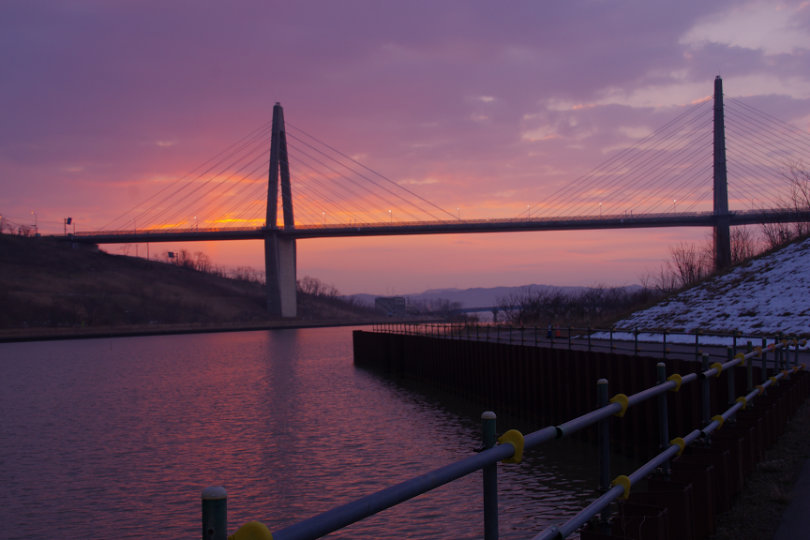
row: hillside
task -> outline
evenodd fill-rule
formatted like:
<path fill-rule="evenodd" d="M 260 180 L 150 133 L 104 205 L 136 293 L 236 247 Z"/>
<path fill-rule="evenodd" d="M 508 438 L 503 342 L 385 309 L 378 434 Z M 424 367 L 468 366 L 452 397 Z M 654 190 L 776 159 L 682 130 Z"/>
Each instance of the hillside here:
<path fill-rule="evenodd" d="M 71 327 L 113 327 L 125 325 L 209 324 L 270 322 L 266 312 L 263 286 L 257 283 L 225 278 L 174 265 L 131 257 L 109 254 L 88 246 L 72 246 L 68 243 L 52 239 L 0 235 L 0 329 Z M 299 295 L 300 320 L 340 320 L 344 322 L 368 318 L 368 312 L 335 300 Z"/>
<path fill-rule="evenodd" d="M 777 334 L 810 335 L 810 237 L 795 242 L 781 249 L 748 261 L 723 274 L 673 296 L 648 309 L 638 312 L 615 324 L 619 328 L 660 329 L 713 332 L 730 332 L 737 331 L 748 334 Z"/>

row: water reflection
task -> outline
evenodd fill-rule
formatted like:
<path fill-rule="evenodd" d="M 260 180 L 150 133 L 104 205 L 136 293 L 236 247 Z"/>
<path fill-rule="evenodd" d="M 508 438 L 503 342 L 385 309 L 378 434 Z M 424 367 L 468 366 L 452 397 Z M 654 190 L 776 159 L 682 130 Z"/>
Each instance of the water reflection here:
<path fill-rule="evenodd" d="M 352 363 L 351 329 L 329 328 L 200 335 L 123 338 L 0 345 L 0 369 L 5 379 L 0 390 L 0 475 L 5 485 L 0 504 L 5 539 L 58 536 L 64 538 L 199 537 L 199 494 L 205 486 L 220 484 L 228 488 L 230 529 L 255 518 L 264 522 L 273 530 L 469 455 L 480 443 L 480 410 L 355 369 Z M 501 531 L 504 538 L 526 538 L 588 503 L 595 482 L 595 455 L 589 446 L 572 443 L 529 454 L 521 465 L 500 466 Z M 334 534 L 334 538 L 479 538 L 482 533 L 481 475 L 475 474 Z M 500 431 L 512 426 L 499 419 Z"/>

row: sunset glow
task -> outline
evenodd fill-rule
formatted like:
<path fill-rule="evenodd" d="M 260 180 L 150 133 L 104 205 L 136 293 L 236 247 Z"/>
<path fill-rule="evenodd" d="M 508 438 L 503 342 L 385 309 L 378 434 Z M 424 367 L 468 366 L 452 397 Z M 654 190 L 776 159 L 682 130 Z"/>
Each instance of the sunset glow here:
<path fill-rule="evenodd" d="M 810 10 L 803 1 L 632 2 L 621 5 L 593 2 L 491 4 L 482 2 L 313 2 L 270 5 L 262 2 L 107 2 L 79 0 L 53 3 L 7 2 L 0 7 L 5 59 L 0 92 L 8 106 L 0 127 L 0 215 L 16 224 L 36 226 L 42 234 L 63 234 L 63 218 L 71 215 L 78 231 L 263 226 L 273 102 L 284 105 L 296 222 L 311 225 L 608 214 L 711 210 L 711 99 L 714 76 L 723 76 L 725 96 L 810 132 Z M 427 288 L 539 284 L 562 285 L 631 284 L 658 267 L 678 242 L 705 242 L 711 231 L 700 229 L 319 239 L 298 241 L 298 272 L 335 285 L 342 293 L 411 293 Z M 696 138 L 673 139 L 665 151 L 707 160 L 704 169 L 686 169 L 685 158 L 667 167 L 685 171 L 676 197 L 648 174 L 626 184 L 613 183 L 620 173 L 634 174 L 631 161 L 622 170 L 596 169 L 696 107 L 702 108 L 687 125 L 702 137 L 694 152 L 688 148 Z M 729 184 L 742 181 L 747 188 L 732 194 L 730 204 L 737 209 L 759 204 L 744 196 L 762 182 L 760 165 L 746 155 L 746 126 L 728 121 Z M 152 253 L 183 248 L 207 253 L 216 266 L 264 266 L 261 241 L 153 246 Z M 405 204 L 391 193 L 398 185 L 420 197 Z M 651 147 L 644 157 L 664 151 Z"/>

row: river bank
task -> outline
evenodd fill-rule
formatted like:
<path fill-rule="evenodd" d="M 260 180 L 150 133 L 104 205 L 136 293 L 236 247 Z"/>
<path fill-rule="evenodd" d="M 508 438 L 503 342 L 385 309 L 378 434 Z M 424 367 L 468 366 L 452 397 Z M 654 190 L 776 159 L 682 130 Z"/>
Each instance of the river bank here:
<path fill-rule="evenodd" d="M 282 320 L 258 322 L 244 322 L 209 324 L 185 323 L 153 325 L 136 325 L 97 327 L 49 327 L 0 329 L 0 343 L 17 342 L 120 337 L 208 333 L 236 332 L 260 330 L 330 327 L 353 326 L 363 326 L 378 323 L 380 320 L 355 320 L 349 321 L 336 319 L 315 321 L 295 320 Z"/>

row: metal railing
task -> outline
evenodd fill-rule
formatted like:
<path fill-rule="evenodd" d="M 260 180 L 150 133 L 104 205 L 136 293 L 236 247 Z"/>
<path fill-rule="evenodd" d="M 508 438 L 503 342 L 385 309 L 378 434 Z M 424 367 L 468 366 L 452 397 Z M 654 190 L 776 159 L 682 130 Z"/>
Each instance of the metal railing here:
<path fill-rule="evenodd" d="M 763 361 L 771 365 L 779 366 L 790 361 L 786 356 L 789 352 L 793 357 L 793 363 L 798 363 L 801 341 L 798 336 L 774 335 L 747 335 L 740 332 L 728 333 L 679 332 L 668 330 L 640 330 L 636 328 L 612 328 L 604 329 L 585 327 L 566 327 L 512 326 L 497 324 L 457 323 L 401 323 L 392 322 L 373 324 L 372 332 L 431 337 L 453 340 L 466 340 L 594 352 L 604 352 L 637 356 L 641 355 L 664 359 L 675 358 L 700 360 L 704 353 L 719 360 L 728 359 L 728 349 L 733 357 L 740 352 L 750 353 L 758 347 L 764 350 Z M 791 347 L 779 347 L 770 355 L 769 345 L 785 342 L 796 345 Z"/>
<path fill-rule="evenodd" d="M 495 414 L 491 412 L 482 413 L 483 449 L 478 453 L 273 532 L 257 522 L 251 522 L 242 526 L 260 534 L 250 538 L 271 538 L 275 540 L 296 540 L 315 539 L 479 470 L 483 471 L 484 528 L 486 540 L 498 539 L 497 462 L 519 463 L 524 452 L 550 441 L 567 437 L 595 424 L 599 428 L 600 488 L 603 494 L 580 512 L 564 523 L 541 532 L 534 539 L 563 538 L 574 532 L 601 512 L 606 521 L 606 510 L 612 501 L 628 496 L 632 486 L 660 467 L 667 467 L 670 460 L 683 452 L 684 448 L 698 440 L 707 438 L 740 410 L 745 408 L 769 388 L 802 368 L 801 364 L 783 365 L 777 374 L 769 377 L 767 368 L 763 367 L 763 383 L 754 387 L 752 383 L 753 360 L 790 347 L 790 341 L 780 341 L 745 353 L 741 352 L 728 361 L 709 364 L 709 356 L 703 353 L 701 370 L 684 375 L 672 374 L 667 377 L 665 363 L 659 362 L 656 367 L 658 384 L 629 396 L 617 394 L 608 400 L 608 381 L 602 378 L 597 382 L 598 408 L 564 423 L 545 427 L 524 436 L 516 430 L 509 430 L 496 440 Z M 618 476 L 610 483 L 610 446 L 608 420 L 611 416 L 623 417 L 628 409 L 653 398 L 658 398 L 659 440 L 662 451 L 631 474 Z M 679 392 L 682 385 L 702 382 L 702 428 L 697 428 L 680 438 L 669 439 L 666 392 Z M 203 538 L 207 540 L 225 540 L 227 536 L 226 495 L 222 487 L 213 487 L 203 492 Z M 729 396 L 735 396 L 733 366 L 746 366 L 747 389 L 727 410 L 710 417 L 709 380 L 727 372 Z"/>

